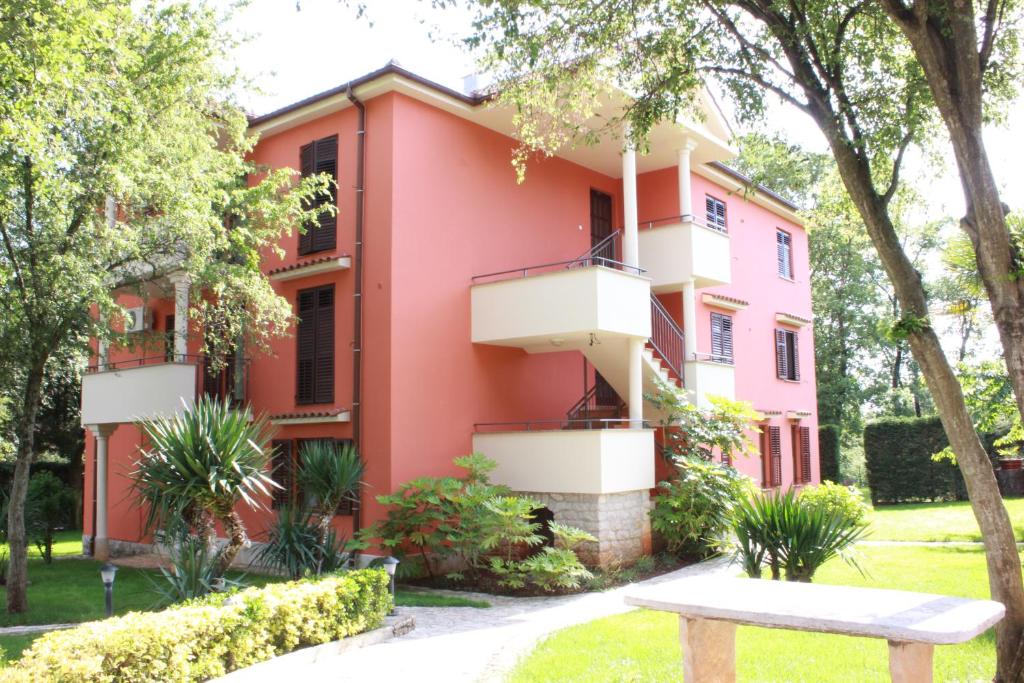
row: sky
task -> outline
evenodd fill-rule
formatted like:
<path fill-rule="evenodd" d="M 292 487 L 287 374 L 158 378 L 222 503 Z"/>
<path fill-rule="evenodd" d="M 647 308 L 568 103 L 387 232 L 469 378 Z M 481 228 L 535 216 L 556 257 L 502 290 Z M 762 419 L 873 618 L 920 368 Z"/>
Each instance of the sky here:
<path fill-rule="evenodd" d="M 358 18 L 354 0 L 300 0 L 301 10 L 294 0 L 251 0 L 231 20 L 231 28 L 247 40 L 234 52 L 235 65 L 259 87 L 259 92 L 240 93 L 241 101 L 252 114 L 262 114 L 346 82 L 381 67 L 392 59 L 415 73 L 460 91 L 463 77 L 475 71 L 473 58 L 457 41 L 470 30 L 470 16 L 462 9 L 435 10 L 428 0 L 365 0 L 366 14 Z M 1024 106 L 1013 107 L 1005 127 L 987 129 L 985 136 L 990 158 L 1005 198 L 1013 210 L 1024 210 L 1024 199 L 1017 189 L 1024 185 Z M 919 158 L 909 158 L 904 176 L 924 193 L 927 217 L 958 216 L 963 212 L 962 194 L 951 162 L 943 172 L 926 166 Z M 826 151 L 825 141 L 815 126 L 801 113 L 781 105 L 771 109 L 765 129 L 780 131 L 787 139 L 812 150 Z M 995 351 L 990 338 L 985 355 Z"/>

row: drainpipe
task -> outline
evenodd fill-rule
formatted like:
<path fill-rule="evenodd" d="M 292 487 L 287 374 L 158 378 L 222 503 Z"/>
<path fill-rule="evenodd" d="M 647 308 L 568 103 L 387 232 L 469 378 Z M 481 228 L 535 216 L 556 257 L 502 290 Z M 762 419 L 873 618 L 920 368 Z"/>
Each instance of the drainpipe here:
<path fill-rule="evenodd" d="M 366 118 L 365 105 L 355 96 L 351 83 L 347 87 L 347 97 L 358 110 L 356 166 L 356 185 L 354 265 L 353 370 L 352 403 L 351 411 L 353 441 L 358 451 L 362 456 L 361 437 L 361 377 L 362 365 L 361 361 L 362 327 L 364 193 L 365 139 L 365 128 Z M 361 497 L 353 507 L 353 535 L 360 530 L 361 512 Z"/>

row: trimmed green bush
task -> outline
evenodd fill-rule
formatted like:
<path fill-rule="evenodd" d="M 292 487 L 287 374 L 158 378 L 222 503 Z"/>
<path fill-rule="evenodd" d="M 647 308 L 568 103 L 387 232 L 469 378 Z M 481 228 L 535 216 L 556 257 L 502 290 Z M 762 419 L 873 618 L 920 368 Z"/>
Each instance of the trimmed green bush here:
<path fill-rule="evenodd" d="M 819 426 L 819 453 L 821 476 L 821 482 L 829 481 L 840 484 L 840 453 L 841 433 L 840 426 L 828 424 Z"/>
<path fill-rule="evenodd" d="M 830 513 L 836 512 L 858 524 L 863 521 L 868 512 L 869 508 L 858 490 L 854 487 L 843 486 L 827 480 L 820 485 L 806 488 L 801 491 L 799 497 L 802 502 L 814 508 L 820 508 Z"/>
<path fill-rule="evenodd" d="M 958 466 L 947 460 L 934 460 L 932 456 L 948 447 L 948 441 L 938 417 L 921 418 L 886 418 L 871 422 L 865 427 L 864 442 L 867 474 L 873 504 L 940 500 L 966 500 L 966 490 Z"/>
<path fill-rule="evenodd" d="M 367 569 L 312 580 L 275 584 L 230 595 L 213 595 L 159 612 L 134 613 L 40 636 L 14 665 L 0 671 L 0 681 L 104 682 L 165 681 L 185 682 L 204 681 L 302 647 L 325 643 L 378 627 L 392 606 L 388 578 L 383 570 Z"/>

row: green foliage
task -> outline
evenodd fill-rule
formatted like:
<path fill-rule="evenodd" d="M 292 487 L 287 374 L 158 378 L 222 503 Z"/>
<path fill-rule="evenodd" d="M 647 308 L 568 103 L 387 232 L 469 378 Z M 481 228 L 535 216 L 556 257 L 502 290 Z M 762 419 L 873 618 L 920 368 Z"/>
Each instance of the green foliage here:
<path fill-rule="evenodd" d="M 183 682 L 204 681 L 300 648 L 341 639 L 379 626 L 391 608 L 388 577 L 382 570 L 363 570 L 314 580 L 269 585 L 224 596 L 215 595 L 158 612 L 136 612 L 71 629 L 49 633 L 36 640 L 17 663 L 0 671 L 0 680 L 67 681 L 88 682 L 173 680 Z"/>
<path fill-rule="evenodd" d="M 737 539 L 735 556 L 750 578 L 761 578 L 763 562 L 767 562 L 774 580 L 780 579 L 784 570 L 786 580 L 810 582 L 818 568 L 837 555 L 853 566 L 857 566 L 856 557 L 851 551 L 854 544 L 864 536 L 867 526 L 849 515 L 844 507 L 831 509 L 810 500 L 805 501 L 790 490 L 785 493 L 776 491 L 757 494 L 750 499 L 742 500 L 737 506 L 734 529 Z"/>
<path fill-rule="evenodd" d="M 243 501 L 254 510 L 264 506 L 260 499 L 269 497 L 271 489 L 277 487 L 269 475 L 271 427 L 263 416 L 252 418 L 247 411 L 234 410 L 227 402 L 204 396 L 187 410 L 172 418 L 159 418 L 143 423 L 143 431 L 150 450 L 142 452 L 131 475 L 138 500 L 148 506 L 146 524 L 149 529 L 181 522 L 209 542 L 214 538 L 214 520 L 223 525 L 229 538 L 229 545 L 221 557 L 219 571 L 221 576 L 247 541 L 246 531 L 234 506 Z"/>
<path fill-rule="evenodd" d="M 671 480 L 658 482 L 659 495 L 654 497 L 654 506 L 650 513 L 652 529 L 664 539 L 669 552 L 680 555 L 703 557 L 718 551 L 726 542 L 732 526 L 734 509 L 737 503 L 751 493 L 752 485 L 749 479 L 734 468 L 698 457 L 681 457 L 676 459 L 677 474 Z"/>
<path fill-rule="evenodd" d="M 316 576 L 343 568 L 346 561 L 343 553 L 345 542 L 338 539 L 336 532 L 329 527 L 326 536 L 321 536 L 320 527 L 313 519 L 308 511 L 301 507 L 285 506 L 279 508 L 276 519 L 268 531 L 268 538 L 256 554 L 253 563 L 264 568 L 280 571 L 295 580 L 311 575 Z"/>
<path fill-rule="evenodd" d="M 323 526 L 328 527 L 338 508 L 345 502 L 358 502 L 358 492 L 364 471 L 364 467 L 354 444 L 350 442 L 341 444 L 331 441 L 316 440 L 303 443 L 299 456 L 299 469 L 297 475 L 300 488 L 308 498 L 306 504 L 320 519 Z"/>
<path fill-rule="evenodd" d="M 224 579 L 218 573 L 221 551 L 211 548 L 206 540 L 188 532 L 182 532 L 173 537 L 165 537 L 165 542 L 169 542 L 170 550 L 171 569 L 160 567 L 161 579 L 156 579 L 146 575 L 160 597 L 161 604 L 168 605 L 201 597 L 213 592 L 220 592 L 229 587 L 242 587 L 241 581 Z"/>
<path fill-rule="evenodd" d="M 819 458 L 822 481 L 840 482 L 840 464 L 841 432 L 839 426 L 830 424 L 819 425 L 818 432 Z"/>
<path fill-rule="evenodd" d="M 669 461 L 684 457 L 700 457 L 711 459 L 715 447 L 724 453 L 746 455 L 755 452 L 755 446 L 747 436 L 748 432 L 756 429 L 755 423 L 764 418 L 748 402 L 732 400 L 716 396 L 709 396 L 711 408 L 703 411 L 688 400 L 684 393 L 659 381 L 657 393 L 645 395 L 645 399 L 665 416 L 658 422 L 662 433 L 662 455 Z"/>
<path fill-rule="evenodd" d="M 836 512 L 857 524 L 862 523 L 870 510 L 859 490 L 851 486 L 843 486 L 830 481 L 823 481 L 820 485 L 803 488 L 799 494 L 800 502 L 813 508 L 821 508 L 830 513 Z"/>
<path fill-rule="evenodd" d="M 489 569 L 499 580 L 499 585 L 515 589 L 520 589 L 528 585 L 533 585 L 547 592 L 578 589 L 584 583 L 593 578 L 593 574 L 582 565 L 575 551 L 582 542 L 596 542 L 596 538 L 582 530 L 557 523 L 551 523 L 550 528 L 555 537 L 555 547 L 543 547 L 537 552 L 521 560 L 492 557 Z"/>
<path fill-rule="evenodd" d="M 31 476 L 29 483 L 25 510 L 26 520 L 26 530 L 30 539 L 35 543 L 45 562 L 49 564 L 52 560 L 52 550 L 55 532 L 71 523 L 74 517 L 76 500 L 74 491 L 52 472 L 40 471 Z"/>
<path fill-rule="evenodd" d="M 936 459 L 932 456 L 948 447 L 948 440 L 939 418 L 887 418 L 874 421 L 865 426 L 864 445 L 868 479 L 872 500 L 874 504 L 936 500 L 964 500 L 967 496 L 961 472 L 956 465 L 944 459 Z"/>

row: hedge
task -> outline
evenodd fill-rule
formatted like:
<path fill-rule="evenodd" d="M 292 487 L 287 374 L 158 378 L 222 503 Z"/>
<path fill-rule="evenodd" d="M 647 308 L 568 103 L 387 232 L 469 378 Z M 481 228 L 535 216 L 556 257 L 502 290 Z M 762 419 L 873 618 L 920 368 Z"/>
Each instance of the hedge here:
<path fill-rule="evenodd" d="M 818 435 L 821 481 L 829 481 L 840 483 L 839 459 L 841 434 L 839 426 L 828 424 L 819 426 Z"/>
<path fill-rule="evenodd" d="M 0 672 L 0 681 L 107 682 L 175 681 L 180 682 L 204 681 L 305 646 L 321 644 L 378 627 L 392 607 L 388 578 L 382 569 L 367 569 L 316 579 L 277 584 L 244 590 L 231 596 L 215 595 L 158 612 L 135 613 L 85 624 L 69 630 L 52 632 L 37 639 L 18 661 Z"/>
<path fill-rule="evenodd" d="M 947 447 L 948 441 L 938 417 L 922 418 L 887 418 L 874 421 L 867 425 L 864 432 L 864 446 L 868 481 L 873 503 L 891 503 L 936 500 L 965 500 L 967 496 L 962 476 L 958 467 L 947 460 L 935 462 L 931 456 Z M 991 457 L 995 457 L 992 442 L 996 436 L 989 435 L 982 438 Z"/>

